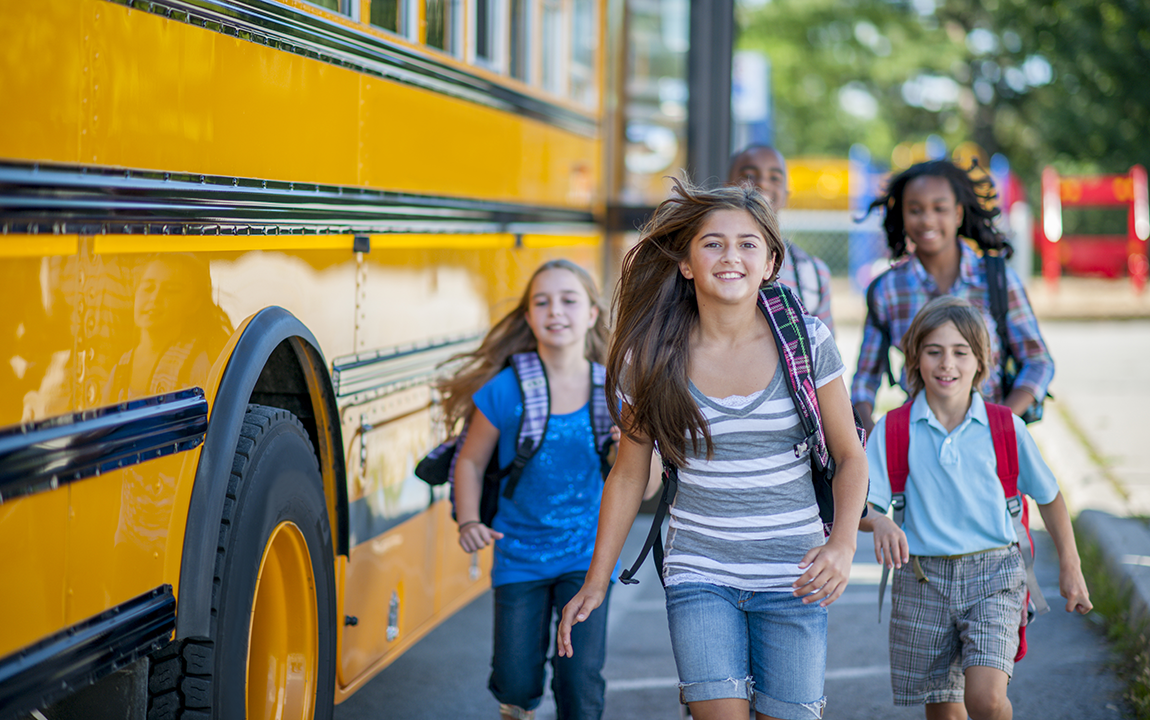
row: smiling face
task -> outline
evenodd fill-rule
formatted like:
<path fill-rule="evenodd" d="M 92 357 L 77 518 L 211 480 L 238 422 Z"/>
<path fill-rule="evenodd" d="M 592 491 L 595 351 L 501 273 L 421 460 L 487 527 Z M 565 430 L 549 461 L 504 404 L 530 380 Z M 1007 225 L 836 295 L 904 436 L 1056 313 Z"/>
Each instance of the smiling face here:
<path fill-rule="evenodd" d="M 918 371 L 921 375 L 928 400 L 944 400 L 969 397 L 974 381 L 979 374 L 980 363 L 970 344 L 957 328 L 954 322 L 948 321 L 928 334 L 924 340 L 918 357 L 919 363 Z"/>
<path fill-rule="evenodd" d="M 737 156 L 732 164 L 728 180 L 731 185 L 746 182 L 753 184 L 768 201 L 776 212 L 786 206 L 788 195 L 785 163 L 781 155 L 773 149 L 762 147 L 748 150 Z"/>
<path fill-rule="evenodd" d="M 768 247 L 763 231 L 748 212 L 743 210 L 726 209 L 713 211 L 691 241 L 687 258 L 678 264 L 682 276 L 694 282 L 696 295 L 700 302 L 711 299 L 730 304 L 756 295 L 761 285 L 771 277 L 776 259 Z"/>
<path fill-rule="evenodd" d="M 582 350 L 589 329 L 598 318 L 599 309 L 592 304 L 585 288 L 576 275 L 566 269 L 554 268 L 540 272 L 532 282 L 526 315 L 526 320 L 541 348 L 565 349 L 576 345 Z"/>
<path fill-rule="evenodd" d="M 176 264 L 155 259 L 146 268 L 137 288 L 134 300 L 134 319 L 137 326 L 145 331 L 157 331 L 168 330 L 172 333 L 178 333 L 184 323 L 198 308 L 197 296 L 192 284 Z"/>
<path fill-rule="evenodd" d="M 957 232 L 963 220 L 963 207 L 958 204 L 952 187 L 946 178 L 935 176 L 919 176 L 906 184 L 903 194 L 902 203 L 905 232 L 914 245 L 916 254 L 920 256 L 950 251 L 957 244 Z"/>

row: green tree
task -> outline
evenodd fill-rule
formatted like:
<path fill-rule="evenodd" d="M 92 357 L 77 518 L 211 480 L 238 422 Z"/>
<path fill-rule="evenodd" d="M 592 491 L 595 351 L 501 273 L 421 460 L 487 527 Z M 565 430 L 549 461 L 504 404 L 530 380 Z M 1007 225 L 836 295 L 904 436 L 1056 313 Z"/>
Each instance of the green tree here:
<path fill-rule="evenodd" d="M 935 133 L 951 147 L 972 139 L 989 153 L 1004 152 L 1024 178 L 1034 181 L 1044 165 L 1053 163 L 1064 172 L 1123 172 L 1136 161 L 1150 167 L 1150 84 L 1143 78 L 1150 65 L 1150 4 L 1142 0 L 967 0 L 856 0 L 846 3 L 829 0 L 772 0 L 741 11 L 739 47 L 763 51 L 771 59 L 776 117 L 776 141 L 785 154 L 843 154 L 855 141 L 866 145 L 876 158 L 889 158 L 898 142 L 918 142 Z"/>
<path fill-rule="evenodd" d="M 1142 0 L 996 0 L 983 3 L 987 18 L 981 27 L 1002 41 L 990 60 L 1001 67 L 1001 79 L 995 84 L 997 112 L 993 135 L 1017 164 L 1029 165 L 1035 174 L 1043 164 L 1053 163 L 1065 172 L 1083 171 L 1124 172 L 1135 162 L 1150 167 L 1150 87 L 1145 78 L 1150 65 L 1150 4 Z M 962 22 L 977 0 L 949 0 L 939 10 L 940 19 Z M 1045 71 L 1049 81 L 1032 85 L 1022 80 L 1041 80 Z"/>

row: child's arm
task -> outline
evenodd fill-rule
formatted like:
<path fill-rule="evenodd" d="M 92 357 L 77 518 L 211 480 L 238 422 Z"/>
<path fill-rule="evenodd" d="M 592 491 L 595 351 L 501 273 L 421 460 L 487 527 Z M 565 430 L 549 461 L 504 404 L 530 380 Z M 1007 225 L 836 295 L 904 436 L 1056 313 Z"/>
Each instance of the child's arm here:
<path fill-rule="evenodd" d="M 463 447 L 458 450 L 453 479 L 457 522 L 459 529 L 459 543 L 466 552 L 475 552 L 502 538 L 503 534 L 490 529 L 480 521 L 480 501 L 482 486 L 482 479 L 500 435 L 499 431 L 477 408 L 472 415 Z"/>
<path fill-rule="evenodd" d="M 650 472 L 647 484 L 643 494 L 643 501 L 651 500 L 650 499 L 660 492 L 662 485 L 662 464 L 661 457 L 656 450 L 652 454 Z"/>
<path fill-rule="evenodd" d="M 903 564 L 909 562 L 909 550 L 905 532 L 895 524 L 893 520 L 885 514 L 881 508 L 871 504 L 867 516 L 860 521 L 860 531 L 874 533 L 875 553 L 876 561 L 888 567 L 901 568 Z"/>
<path fill-rule="evenodd" d="M 835 513 L 833 528 L 826 544 L 808 551 L 798 566 L 803 573 L 794 585 L 794 595 L 803 597 L 803 603 L 819 602 L 824 608 L 834 602 L 845 590 L 856 546 L 859 524 L 867 493 L 867 458 L 857 435 L 848 394 L 841 378 L 837 378 L 818 389 L 817 393 L 828 450 L 835 460 L 836 468 L 833 486 Z"/>
<path fill-rule="evenodd" d="M 604 600 L 611 580 L 611 574 L 619 557 L 625 540 L 638 512 L 651 471 L 654 444 L 649 441 L 631 439 L 625 433 L 620 442 L 618 458 L 605 482 L 593 557 L 582 588 L 564 608 L 557 635 L 557 648 L 560 657 L 571 657 L 573 653 L 570 637 L 572 626 L 585 620 Z M 627 408 L 623 408 L 626 419 Z"/>
<path fill-rule="evenodd" d="M 1050 503 L 1038 505 L 1043 521 L 1055 545 L 1059 557 L 1060 571 L 1060 593 L 1067 600 L 1066 612 L 1076 611 L 1083 615 L 1089 612 L 1093 607 L 1089 597 L 1089 592 L 1082 573 L 1079 556 L 1069 514 L 1062 495 L 1060 491 Z"/>

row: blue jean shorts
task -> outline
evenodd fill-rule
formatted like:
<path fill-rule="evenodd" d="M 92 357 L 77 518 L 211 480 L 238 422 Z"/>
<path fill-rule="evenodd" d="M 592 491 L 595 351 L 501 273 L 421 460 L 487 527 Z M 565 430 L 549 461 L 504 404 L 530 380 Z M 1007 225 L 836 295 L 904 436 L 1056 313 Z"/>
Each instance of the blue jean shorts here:
<path fill-rule="evenodd" d="M 804 604 L 789 592 L 755 592 L 702 583 L 682 583 L 665 587 L 670 633 L 680 681 L 680 700 L 684 703 L 728 698 L 747 699 L 757 712 L 785 720 L 806 720 L 821 718 L 825 704 L 824 687 L 827 646 L 827 610 L 816 603 Z"/>

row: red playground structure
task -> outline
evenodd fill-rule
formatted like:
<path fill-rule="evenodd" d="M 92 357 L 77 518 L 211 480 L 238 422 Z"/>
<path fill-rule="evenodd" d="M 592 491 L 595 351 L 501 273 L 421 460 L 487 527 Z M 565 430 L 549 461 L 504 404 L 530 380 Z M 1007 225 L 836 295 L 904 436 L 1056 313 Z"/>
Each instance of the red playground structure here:
<path fill-rule="evenodd" d="M 1042 174 L 1042 221 L 1037 229 L 1038 248 L 1042 258 L 1043 274 L 1049 287 L 1054 290 L 1064 269 L 1068 274 L 1101 276 L 1113 278 L 1128 274 L 1136 292 L 1141 292 L 1146 285 L 1148 272 L 1147 240 L 1150 235 L 1150 211 L 1148 207 L 1147 172 L 1141 165 L 1134 165 L 1127 174 L 1068 177 L 1060 177 L 1052 167 L 1045 168 Z M 1114 208 L 1127 207 L 1127 233 L 1101 235 L 1063 234 L 1063 208 Z"/>

